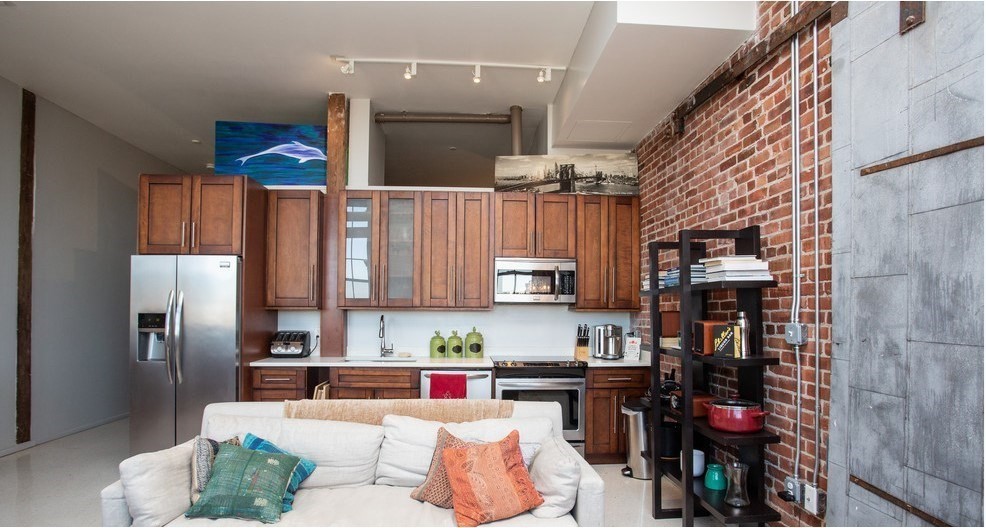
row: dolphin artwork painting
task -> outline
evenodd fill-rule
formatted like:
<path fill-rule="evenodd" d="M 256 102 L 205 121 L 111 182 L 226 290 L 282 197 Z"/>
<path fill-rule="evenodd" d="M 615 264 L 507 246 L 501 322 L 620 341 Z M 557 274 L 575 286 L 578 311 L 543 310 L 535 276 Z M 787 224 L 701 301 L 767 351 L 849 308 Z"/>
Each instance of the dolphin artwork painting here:
<path fill-rule="evenodd" d="M 242 165 L 252 158 L 269 154 L 277 154 L 292 158 L 297 159 L 299 163 L 304 163 L 311 160 L 318 160 L 325 161 L 326 157 L 324 153 L 317 148 L 307 146 L 295 140 L 290 143 L 282 144 L 251 155 L 246 156 L 236 159 Z"/>
<path fill-rule="evenodd" d="M 302 185 L 307 186 L 325 185 L 328 152 L 327 147 L 327 127 L 323 125 L 302 125 L 223 121 L 217 121 L 215 131 L 215 156 L 214 160 L 215 174 L 244 174 L 266 186 Z"/>

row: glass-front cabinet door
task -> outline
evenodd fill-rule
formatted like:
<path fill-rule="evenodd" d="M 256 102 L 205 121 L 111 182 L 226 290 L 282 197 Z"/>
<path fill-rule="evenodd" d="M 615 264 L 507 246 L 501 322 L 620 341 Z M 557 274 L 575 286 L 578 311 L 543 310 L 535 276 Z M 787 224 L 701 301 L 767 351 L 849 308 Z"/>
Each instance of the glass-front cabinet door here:
<path fill-rule="evenodd" d="M 377 248 L 379 238 L 380 193 L 376 191 L 348 191 L 340 194 L 340 219 L 343 223 L 340 230 L 340 266 L 339 297 L 341 305 L 350 307 L 363 306 L 379 306 L 380 291 L 380 272 Z"/>
<path fill-rule="evenodd" d="M 422 220 L 421 193 L 397 191 L 393 192 L 381 192 L 380 229 L 380 275 L 381 279 L 379 307 L 408 307 L 420 305 L 420 280 L 416 263 L 421 262 L 421 236 Z"/>

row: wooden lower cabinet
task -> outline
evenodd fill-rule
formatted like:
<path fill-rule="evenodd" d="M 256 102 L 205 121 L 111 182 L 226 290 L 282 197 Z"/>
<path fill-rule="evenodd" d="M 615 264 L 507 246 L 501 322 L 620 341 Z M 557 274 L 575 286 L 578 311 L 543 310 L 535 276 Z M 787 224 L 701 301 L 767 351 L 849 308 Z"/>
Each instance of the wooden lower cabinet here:
<path fill-rule="evenodd" d="M 647 368 L 621 367 L 623 368 L 589 368 L 587 374 L 586 421 L 586 459 L 591 463 L 622 463 L 626 461 L 626 420 L 621 410 L 622 404 L 628 399 L 639 398 L 645 394 L 650 384 L 650 374 Z"/>
<path fill-rule="evenodd" d="M 253 401 L 273 401 L 296 400 L 311 398 L 314 388 L 317 383 L 317 369 L 297 368 L 252 368 L 252 375 Z"/>
<path fill-rule="evenodd" d="M 408 368 L 382 368 L 342 367 L 340 368 L 331 368 L 329 374 L 329 394 L 331 399 L 419 399 L 420 370 Z"/>

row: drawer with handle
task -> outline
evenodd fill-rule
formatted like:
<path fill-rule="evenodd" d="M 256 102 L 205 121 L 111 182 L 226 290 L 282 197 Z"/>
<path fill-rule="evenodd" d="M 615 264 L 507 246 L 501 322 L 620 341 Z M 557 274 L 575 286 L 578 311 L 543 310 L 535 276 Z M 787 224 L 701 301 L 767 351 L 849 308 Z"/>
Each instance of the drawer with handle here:
<path fill-rule="evenodd" d="M 286 390 L 305 389 L 306 383 L 305 369 L 271 368 L 253 369 L 253 389 L 284 389 Z"/>
<path fill-rule="evenodd" d="M 649 386 L 650 382 L 650 376 L 649 369 L 645 368 L 641 368 L 626 367 L 624 368 L 591 368 L 587 370 L 587 388 L 645 388 Z"/>
<path fill-rule="evenodd" d="M 260 389 L 254 391 L 253 401 L 271 401 L 280 402 L 286 400 L 298 400 L 305 399 L 306 395 L 304 390 L 286 389 Z"/>

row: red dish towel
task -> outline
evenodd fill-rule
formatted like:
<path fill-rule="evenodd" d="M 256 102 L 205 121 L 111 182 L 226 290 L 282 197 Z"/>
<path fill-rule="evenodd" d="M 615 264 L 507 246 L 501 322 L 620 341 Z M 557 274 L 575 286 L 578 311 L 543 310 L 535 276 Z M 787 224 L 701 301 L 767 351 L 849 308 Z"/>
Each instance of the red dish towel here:
<path fill-rule="evenodd" d="M 429 399 L 465 399 L 467 392 L 467 375 L 463 373 L 446 374 L 434 373 L 430 373 L 430 380 Z"/>

